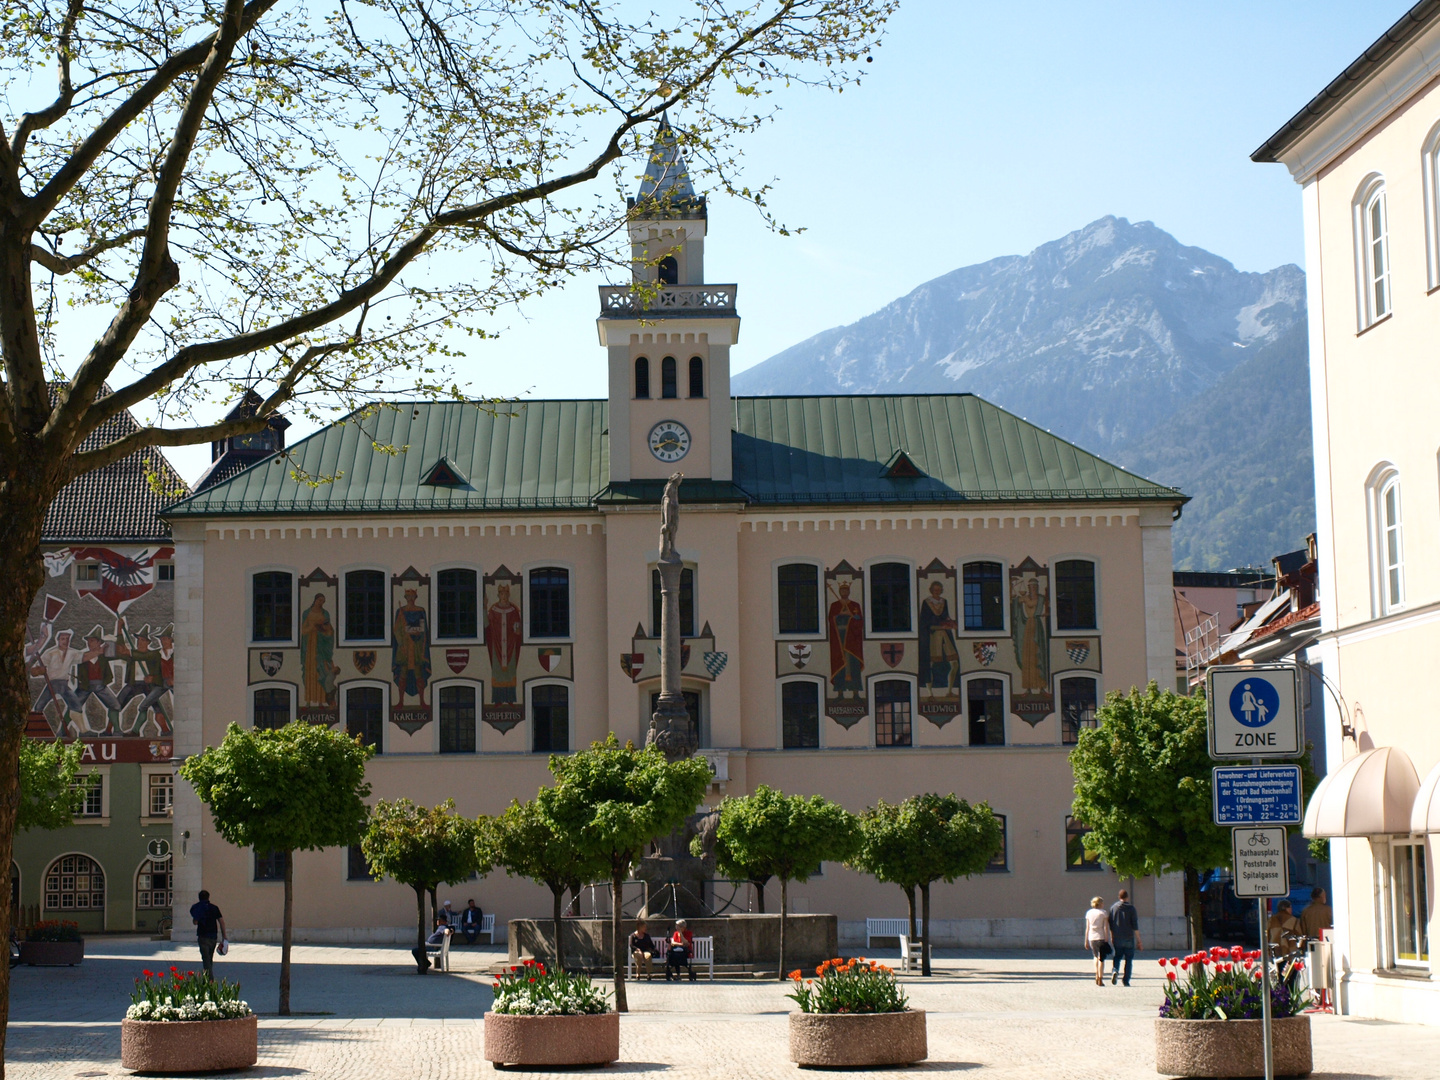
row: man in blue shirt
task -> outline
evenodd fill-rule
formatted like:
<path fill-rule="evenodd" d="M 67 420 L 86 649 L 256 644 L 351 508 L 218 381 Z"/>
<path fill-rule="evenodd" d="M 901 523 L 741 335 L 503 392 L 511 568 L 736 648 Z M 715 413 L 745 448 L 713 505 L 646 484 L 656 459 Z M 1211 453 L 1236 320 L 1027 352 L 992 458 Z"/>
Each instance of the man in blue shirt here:
<path fill-rule="evenodd" d="M 1129 899 L 1128 890 L 1120 889 L 1118 895 L 1118 900 L 1109 910 L 1108 915 L 1114 952 L 1114 963 L 1111 982 L 1113 986 L 1121 973 L 1122 957 L 1124 962 L 1123 979 L 1124 986 L 1129 986 L 1135 952 L 1143 948 L 1140 937 L 1138 911 Z"/>
<path fill-rule="evenodd" d="M 226 930 L 225 923 L 220 909 L 210 901 L 209 891 L 201 890 L 198 895 L 198 902 L 191 907 L 190 912 L 196 931 L 204 972 L 213 977 L 213 958 L 219 940 L 226 939 Z"/>

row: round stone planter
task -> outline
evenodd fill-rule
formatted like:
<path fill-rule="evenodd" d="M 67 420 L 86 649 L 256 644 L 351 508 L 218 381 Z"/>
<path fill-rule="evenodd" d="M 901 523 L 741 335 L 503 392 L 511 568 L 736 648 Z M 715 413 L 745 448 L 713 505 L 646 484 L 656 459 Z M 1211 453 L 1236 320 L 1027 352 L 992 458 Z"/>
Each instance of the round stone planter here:
<path fill-rule="evenodd" d="M 486 1013 L 484 1019 L 484 1058 L 497 1064 L 532 1066 L 572 1066 L 609 1064 L 619 1059 L 619 1014 L 611 1011 L 599 1014 L 564 1016 L 538 1016 Z"/>
<path fill-rule="evenodd" d="M 838 1067 L 867 1067 L 909 1064 L 925 1059 L 928 1053 L 924 1010 L 908 1010 L 903 1012 L 866 1014 L 833 1014 L 790 1012 L 789 1017 L 789 1047 L 791 1060 L 802 1066 Z"/>
<path fill-rule="evenodd" d="M 256 1015 L 225 1020 L 189 1021 L 141 1021 L 126 1019 L 122 1021 L 121 1042 L 121 1067 L 134 1071 L 149 1073 L 190 1073 L 244 1068 L 255 1064 L 258 1057 L 258 1028 Z"/>
<path fill-rule="evenodd" d="M 1160 1018 L 1155 1021 L 1156 1043 L 1156 1071 L 1163 1075 L 1182 1077 L 1264 1077 L 1262 1020 L 1185 1020 Z M 1310 1017 L 1302 1015 L 1273 1020 L 1274 1068 L 1276 1076 L 1308 1076 L 1312 1069 L 1312 1055 Z"/>
<path fill-rule="evenodd" d="M 19 963 L 32 966 L 71 966 L 81 963 L 84 958 L 84 939 L 79 941 L 67 942 L 25 941 L 20 943 Z"/>

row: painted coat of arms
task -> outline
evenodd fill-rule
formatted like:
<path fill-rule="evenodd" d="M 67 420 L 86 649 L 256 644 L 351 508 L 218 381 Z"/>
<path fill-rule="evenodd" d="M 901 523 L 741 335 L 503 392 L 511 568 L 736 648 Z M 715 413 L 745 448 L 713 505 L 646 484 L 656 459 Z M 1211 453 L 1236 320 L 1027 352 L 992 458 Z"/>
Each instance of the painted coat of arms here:
<path fill-rule="evenodd" d="M 989 666 L 995 662 L 998 649 L 998 641 L 977 641 L 972 644 L 973 653 L 977 662 L 983 666 Z"/>
<path fill-rule="evenodd" d="M 881 657 L 889 667 L 894 668 L 903 660 L 905 649 L 904 643 L 888 642 L 881 645 Z"/>
<path fill-rule="evenodd" d="M 362 675 L 367 675 L 373 670 L 377 661 L 377 652 L 373 650 L 357 650 L 352 655 L 352 660 L 357 671 Z"/>
<path fill-rule="evenodd" d="M 809 662 L 812 654 L 812 646 L 808 644 L 791 643 L 788 647 L 788 654 L 792 662 L 797 669 L 802 668 Z"/>
<path fill-rule="evenodd" d="M 538 649 L 538 660 L 543 669 L 548 673 L 554 671 L 560 665 L 563 655 L 561 649 L 549 647 Z"/>
<path fill-rule="evenodd" d="M 259 654 L 259 661 L 262 671 L 269 677 L 274 678 L 279 672 L 283 663 L 283 653 L 276 651 L 264 651 Z"/>
<path fill-rule="evenodd" d="M 703 654 L 703 662 L 706 669 L 712 679 L 718 678 L 728 662 L 728 652 L 706 651 Z"/>
<path fill-rule="evenodd" d="M 1084 664 L 1090 655 L 1090 642 L 1085 640 L 1066 640 L 1065 645 L 1066 653 L 1073 664 Z"/>
<path fill-rule="evenodd" d="M 467 648 L 450 648 L 445 650 L 445 657 L 447 665 L 456 675 L 461 674 L 468 665 L 471 651 Z"/>
<path fill-rule="evenodd" d="M 620 665 L 623 672 L 634 681 L 638 680 L 644 666 L 645 655 L 642 651 L 637 653 L 621 653 L 620 658 Z"/>

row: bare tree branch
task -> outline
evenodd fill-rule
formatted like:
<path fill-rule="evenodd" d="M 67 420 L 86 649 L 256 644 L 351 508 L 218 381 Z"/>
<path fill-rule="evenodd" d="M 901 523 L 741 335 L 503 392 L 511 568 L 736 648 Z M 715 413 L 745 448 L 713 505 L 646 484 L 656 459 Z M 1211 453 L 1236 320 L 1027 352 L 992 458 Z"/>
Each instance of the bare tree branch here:
<path fill-rule="evenodd" d="M 18 125 L 10 146 L 11 157 L 17 162 L 23 159 L 26 145 L 32 132 L 50 126 L 64 116 L 71 106 L 75 91 L 71 78 L 72 39 L 75 27 L 84 8 L 84 0 L 70 0 L 57 42 L 57 53 L 59 69 L 59 88 L 55 100 L 44 109 L 25 114 Z"/>
<path fill-rule="evenodd" d="M 32 260 L 55 274 L 63 275 L 71 272 L 85 265 L 105 252 L 124 245 L 135 239 L 146 236 L 146 229 L 133 229 L 115 237 L 100 241 L 73 255 L 63 256 L 51 252 L 32 244 L 30 252 Z"/>

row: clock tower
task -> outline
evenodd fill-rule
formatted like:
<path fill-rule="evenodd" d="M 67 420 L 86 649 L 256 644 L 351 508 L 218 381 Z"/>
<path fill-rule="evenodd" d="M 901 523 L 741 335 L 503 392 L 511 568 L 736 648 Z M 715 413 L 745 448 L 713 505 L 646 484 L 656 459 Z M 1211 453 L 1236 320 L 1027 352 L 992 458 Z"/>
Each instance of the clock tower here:
<path fill-rule="evenodd" d="M 632 284 L 600 287 L 601 312 L 597 321 L 600 343 L 608 350 L 609 373 L 610 481 L 661 480 L 678 470 L 690 478 L 729 481 L 732 477 L 729 354 L 738 337 L 739 319 L 735 306 L 736 285 L 705 284 L 704 261 L 707 215 L 705 198 L 694 192 L 675 131 L 662 119 L 636 199 L 627 200 L 629 237 L 632 250 Z"/>

